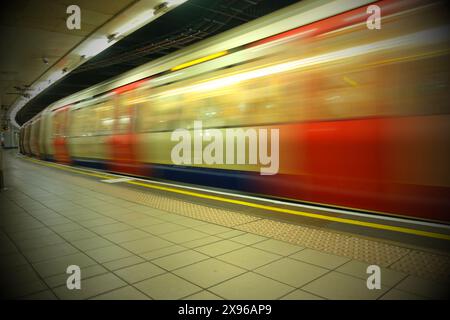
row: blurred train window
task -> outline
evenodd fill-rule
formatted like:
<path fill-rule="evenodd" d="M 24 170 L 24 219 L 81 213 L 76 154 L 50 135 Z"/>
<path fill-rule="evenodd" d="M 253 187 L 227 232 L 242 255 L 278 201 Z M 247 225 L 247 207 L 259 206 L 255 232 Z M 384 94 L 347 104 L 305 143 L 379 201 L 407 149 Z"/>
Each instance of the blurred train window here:
<path fill-rule="evenodd" d="M 244 82 L 237 86 L 236 92 L 239 92 L 238 96 L 239 98 L 237 106 L 235 106 L 235 118 L 232 124 L 234 126 L 243 126 L 257 124 L 260 120 L 260 109 L 262 100 L 264 99 L 265 93 L 269 91 L 269 88 L 264 86 L 264 79 L 253 79 L 248 81 Z"/>
<path fill-rule="evenodd" d="M 224 94 L 224 90 L 216 90 L 211 94 L 207 94 L 203 96 L 204 97 L 197 102 L 199 103 L 197 106 L 198 110 L 197 119 L 202 121 L 203 127 L 207 128 L 216 127 L 223 127 L 225 123 L 225 119 L 222 115 L 223 108 L 220 104 L 220 99 Z"/>
<path fill-rule="evenodd" d="M 214 105 L 216 109 L 214 114 L 217 118 L 209 123 L 211 127 L 216 125 L 219 127 L 232 127 L 240 125 L 243 121 L 243 117 L 245 109 L 244 107 L 243 100 L 245 96 L 245 92 L 237 85 L 232 86 L 221 89 L 220 95 L 214 97 Z"/>
<path fill-rule="evenodd" d="M 182 121 L 180 124 L 181 127 L 189 129 L 193 128 L 194 121 L 202 121 L 203 128 L 214 127 L 221 127 L 225 125 L 225 120 L 222 114 L 224 111 L 224 107 L 221 98 L 223 97 L 224 91 L 220 90 L 210 91 L 212 92 L 192 92 L 184 95 L 185 98 L 181 116 Z"/>
<path fill-rule="evenodd" d="M 101 103 L 97 105 L 90 111 L 92 112 L 90 116 L 95 115 L 95 135 L 105 135 L 112 134 L 113 127 L 114 123 L 114 111 L 112 103 L 107 102 L 105 103 Z"/>
<path fill-rule="evenodd" d="M 395 115 L 412 115 L 450 113 L 448 102 L 449 86 L 448 75 L 449 62 L 448 55 L 443 56 L 400 63 L 384 66 L 383 68 L 386 73 L 389 72 L 389 78 L 386 80 L 389 84 L 383 92 L 385 101 L 388 101 L 388 106 L 391 110 L 390 114 Z"/>
<path fill-rule="evenodd" d="M 431 59 L 426 62 L 426 68 L 425 75 L 420 83 L 421 85 L 419 91 L 422 95 L 422 107 L 426 106 L 428 101 L 429 106 L 427 109 L 429 113 L 450 113 L 449 94 L 450 93 L 449 82 L 450 59 L 449 54 Z"/>
<path fill-rule="evenodd" d="M 189 129 L 193 127 L 194 121 L 202 121 L 203 128 L 214 128 L 244 126 L 252 125 L 273 120 L 264 117 L 266 110 L 274 107 L 275 97 L 274 91 L 267 79 L 265 80 L 256 79 L 254 80 L 219 88 L 214 90 L 193 92 L 186 94 L 185 103 L 182 109 L 182 120 L 181 127 Z"/>
<path fill-rule="evenodd" d="M 82 130 L 82 120 L 81 122 L 79 118 L 80 111 L 79 109 L 75 109 L 70 111 L 70 131 L 69 136 L 75 137 L 77 136 L 81 136 L 83 131 Z"/>
<path fill-rule="evenodd" d="M 185 98 L 181 112 L 181 117 L 180 126 L 181 128 L 192 129 L 194 124 L 194 120 L 200 120 L 200 115 L 197 113 L 203 108 L 202 97 L 201 95 L 196 93 L 191 92 L 183 95 Z"/>
<path fill-rule="evenodd" d="M 132 124 L 134 106 L 133 99 L 135 95 L 133 90 L 127 93 L 119 95 L 118 102 L 116 105 L 116 121 L 115 134 L 123 134 L 128 132 L 131 130 L 133 123 Z"/>
<path fill-rule="evenodd" d="M 90 114 L 90 107 L 83 107 L 83 108 L 72 110 L 70 115 L 71 119 L 70 134 L 72 136 L 78 137 L 83 136 L 91 136 L 93 133 L 95 128 L 94 124 L 95 124 L 93 117 Z"/>
<path fill-rule="evenodd" d="M 252 110 L 248 110 L 255 113 L 252 117 L 255 124 L 259 124 L 282 123 L 297 120 L 303 115 L 303 109 L 300 103 L 303 96 L 302 92 L 305 90 L 305 77 L 299 74 L 288 73 L 277 74 L 261 79 L 249 88 L 249 93 L 252 97 Z"/>
<path fill-rule="evenodd" d="M 180 111 L 184 102 L 181 99 L 179 95 L 164 95 L 160 96 L 152 97 L 139 108 L 139 131 L 161 131 L 174 130 L 179 128 L 180 118 Z"/>
<path fill-rule="evenodd" d="M 360 68 L 365 62 L 363 58 L 353 58 L 342 63 L 336 68 L 325 68 L 320 74 L 315 91 L 314 104 L 311 116 L 314 119 L 331 119 L 354 118 L 373 116 L 377 114 L 377 103 L 378 91 L 383 89 L 383 81 L 377 77 L 377 69 L 372 67 Z"/>
<path fill-rule="evenodd" d="M 139 132 L 146 132 L 151 131 L 152 122 L 151 119 L 152 115 L 151 102 L 147 101 L 142 103 L 143 104 L 138 107 L 137 116 L 137 127 Z"/>

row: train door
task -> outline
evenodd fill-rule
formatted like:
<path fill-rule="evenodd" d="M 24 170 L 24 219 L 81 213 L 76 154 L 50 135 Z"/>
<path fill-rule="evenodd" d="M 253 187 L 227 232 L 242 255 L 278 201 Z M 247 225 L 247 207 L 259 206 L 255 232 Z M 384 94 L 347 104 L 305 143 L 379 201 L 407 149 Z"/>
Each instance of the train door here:
<path fill-rule="evenodd" d="M 65 163 L 67 164 L 71 162 L 69 153 L 68 149 L 67 138 L 67 133 L 68 129 L 67 127 L 68 107 L 63 107 L 63 108 L 55 110 L 52 118 L 53 124 L 53 138 L 54 154 L 54 158 L 56 162 Z"/>
<path fill-rule="evenodd" d="M 125 173 L 133 175 L 142 175 L 142 168 L 138 160 L 137 151 L 137 137 L 134 126 L 136 110 L 135 105 L 129 101 L 133 95 L 133 91 L 129 91 L 127 92 L 120 92 L 114 97 L 115 101 L 113 134 L 109 141 L 111 160 L 109 164 L 109 169 L 112 171 Z"/>

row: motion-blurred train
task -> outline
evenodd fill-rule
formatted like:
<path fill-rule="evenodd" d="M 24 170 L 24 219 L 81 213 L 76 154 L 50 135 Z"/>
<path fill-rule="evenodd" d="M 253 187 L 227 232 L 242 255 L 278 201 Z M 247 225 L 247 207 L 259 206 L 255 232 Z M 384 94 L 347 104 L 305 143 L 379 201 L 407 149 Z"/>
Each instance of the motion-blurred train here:
<path fill-rule="evenodd" d="M 445 1 L 398 0 L 370 1 L 353 0 L 323 1 L 303 1 L 141 66 L 116 78 L 94 86 L 55 102 L 21 127 L 20 150 L 24 154 L 55 162 L 85 166 L 132 175 L 226 189 L 294 201 L 361 210 L 369 212 L 450 223 L 449 13 Z M 175 165 L 171 160 L 171 150 L 177 142 L 171 140 L 171 133 L 178 128 L 193 129 L 194 120 L 201 120 L 204 128 L 252 128 L 279 129 L 279 172 L 274 175 L 259 175 L 260 164 L 207 164 Z M 369 28 L 370 5 L 376 5 L 381 11 L 381 28 Z"/>

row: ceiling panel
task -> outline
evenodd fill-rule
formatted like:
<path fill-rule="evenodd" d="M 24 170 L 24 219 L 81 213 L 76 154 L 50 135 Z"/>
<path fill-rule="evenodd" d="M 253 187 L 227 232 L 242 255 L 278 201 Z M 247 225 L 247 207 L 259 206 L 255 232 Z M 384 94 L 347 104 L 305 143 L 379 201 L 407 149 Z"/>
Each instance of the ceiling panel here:
<path fill-rule="evenodd" d="M 2 105 L 11 106 L 18 96 L 9 93 L 21 93 L 13 87 L 28 85 L 35 81 L 55 63 L 64 56 L 87 36 L 114 16 L 136 1 L 136 0 L 58 0 L 17 0 L 13 1 L 2 2 L 0 12 L 0 63 L 0 100 Z M 74 4 L 80 5 L 82 26 L 81 30 L 70 30 L 66 28 L 67 6 Z M 43 62 L 42 57 L 48 58 L 48 65 Z"/>

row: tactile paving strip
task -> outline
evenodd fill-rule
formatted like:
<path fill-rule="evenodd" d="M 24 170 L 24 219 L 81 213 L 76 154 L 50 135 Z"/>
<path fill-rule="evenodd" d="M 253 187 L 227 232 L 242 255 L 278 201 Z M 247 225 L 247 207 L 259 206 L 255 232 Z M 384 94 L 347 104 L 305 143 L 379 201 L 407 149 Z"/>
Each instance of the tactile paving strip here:
<path fill-rule="evenodd" d="M 380 266 L 387 267 L 396 261 L 408 254 L 410 250 L 405 248 L 376 241 L 369 240 L 352 236 L 352 237 L 347 238 L 333 244 L 329 247 L 324 249 L 325 252 L 329 250 L 335 254 L 349 257 L 372 264 L 376 264 Z"/>
<path fill-rule="evenodd" d="M 236 227 L 237 229 L 262 235 L 269 236 L 275 239 L 293 243 L 302 246 L 366 262 L 386 267 L 406 255 L 410 250 L 396 246 L 360 238 L 316 228 L 299 226 L 270 220 L 264 219 Z"/>
<path fill-rule="evenodd" d="M 389 268 L 427 279 L 450 281 L 450 257 L 406 248 L 377 241 L 370 240 L 320 228 L 290 224 L 267 219 L 263 219 L 230 210 L 225 210 L 175 199 L 164 195 L 154 190 L 146 190 L 142 191 L 125 186 L 115 185 L 108 185 L 85 177 L 80 177 L 50 169 L 53 179 L 57 173 L 59 180 L 63 180 L 122 199 L 146 205 L 154 208 L 237 229 L 314 249 Z"/>
<path fill-rule="evenodd" d="M 325 230 L 286 223 L 265 219 L 261 219 L 261 220 L 236 227 L 237 229 L 249 232 L 272 237 L 272 238 L 283 241 L 294 243 L 298 245 L 315 249 L 320 250 L 330 247 L 334 243 L 339 242 L 343 239 L 350 236 L 334 232 L 330 232 Z"/>
<path fill-rule="evenodd" d="M 228 227 L 232 227 L 241 224 L 247 223 L 258 219 L 258 218 L 237 213 L 227 210 L 213 208 L 173 199 L 169 199 L 163 196 L 152 194 L 149 192 L 143 192 L 135 191 L 138 195 L 137 201 L 144 204 L 152 206 L 158 209 L 170 212 L 213 223 Z"/>
<path fill-rule="evenodd" d="M 450 268 L 450 257 L 430 253 L 419 251 L 412 251 L 391 266 L 391 268 L 408 274 L 413 274 L 423 278 L 428 278 L 433 280 L 450 282 L 450 276 L 449 272 Z"/>

